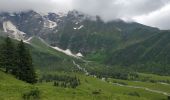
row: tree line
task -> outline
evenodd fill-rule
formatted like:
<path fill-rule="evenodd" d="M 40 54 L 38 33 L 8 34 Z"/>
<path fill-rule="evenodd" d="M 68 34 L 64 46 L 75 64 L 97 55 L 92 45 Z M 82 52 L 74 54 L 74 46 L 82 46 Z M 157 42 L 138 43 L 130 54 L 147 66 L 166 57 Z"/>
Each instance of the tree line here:
<path fill-rule="evenodd" d="M 67 88 L 75 88 L 80 85 L 80 79 L 75 76 L 75 77 L 64 75 L 56 75 L 46 74 L 48 75 L 43 75 L 40 79 L 39 81 L 41 82 L 45 81 L 46 82 L 53 82 L 54 84 L 53 85 L 55 86 Z"/>
<path fill-rule="evenodd" d="M 15 76 L 17 79 L 22 80 L 28 83 L 30 83 L 32 84 L 37 82 L 36 75 L 32 61 L 32 58 L 30 53 L 28 49 L 25 45 L 23 41 L 22 40 L 17 44 L 12 41 L 8 36 L 4 41 L 4 43 L 0 45 L 0 69 Z"/>

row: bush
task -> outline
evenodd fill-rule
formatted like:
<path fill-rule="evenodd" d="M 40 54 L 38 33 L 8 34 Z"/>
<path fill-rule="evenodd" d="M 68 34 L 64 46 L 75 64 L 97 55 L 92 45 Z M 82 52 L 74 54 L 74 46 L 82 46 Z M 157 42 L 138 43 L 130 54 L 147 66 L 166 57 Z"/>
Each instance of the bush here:
<path fill-rule="evenodd" d="M 169 97 L 168 95 L 167 100 L 170 100 L 170 96 Z"/>
<path fill-rule="evenodd" d="M 55 81 L 54 84 L 54 86 L 59 86 L 59 83 Z"/>
<path fill-rule="evenodd" d="M 128 85 L 128 83 L 117 81 L 113 81 L 113 83 L 116 83 L 122 85 Z"/>
<path fill-rule="evenodd" d="M 53 75 L 49 74 L 47 75 L 43 75 L 41 79 L 40 78 L 41 81 L 50 82 L 54 82 L 53 86 L 54 84 L 54 86 L 58 86 L 66 88 L 75 88 L 80 85 L 80 79 L 75 76 L 75 77 L 64 75 Z"/>
<path fill-rule="evenodd" d="M 100 88 L 99 90 L 92 91 L 92 94 L 96 95 L 101 93 L 101 92 Z"/>
<path fill-rule="evenodd" d="M 38 88 L 34 88 L 32 89 L 28 92 L 23 93 L 22 98 L 25 100 L 39 100 L 40 98 L 40 92 Z"/>
<path fill-rule="evenodd" d="M 135 92 L 131 92 L 133 93 L 130 93 L 127 95 L 134 96 L 140 97 L 139 93 Z"/>

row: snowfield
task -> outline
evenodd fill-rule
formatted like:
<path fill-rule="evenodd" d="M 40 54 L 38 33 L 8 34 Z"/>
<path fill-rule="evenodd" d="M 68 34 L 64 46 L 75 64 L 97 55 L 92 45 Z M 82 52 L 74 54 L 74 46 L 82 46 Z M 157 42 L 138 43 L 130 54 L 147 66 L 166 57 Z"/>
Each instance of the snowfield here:
<path fill-rule="evenodd" d="M 76 29 L 78 29 L 78 30 L 84 27 L 84 25 L 82 25 Z"/>
<path fill-rule="evenodd" d="M 3 28 L 4 32 L 10 33 L 8 34 L 15 39 L 19 40 L 24 39 L 24 34 L 27 34 L 17 29 L 15 25 L 10 21 L 6 21 L 4 22 L 3 23 Z"/>
<path fill-rule="evenodd" d="M 75 55 L 79 57 L 83 57 L 83 56 L 80 52 Z"/>
<path fill-rule="evenodd" d="M 52 29 L 56 27 L 57 27 L 57 23 L 50 20 L 45 20 L 44 23 L 44 27 Z"/>
<path fill-rule="evenodd" d="M 30 44 L 30 40 L 31 41 L 33 37 L 31 37 L 26 40 L 24 40 L 25 43 Z"/>
<path fill-rule="evenodd" d="M 83 25 L 82 25 L 78 27 L 73 27 L 74 30 L 79 30 L 83 28 L 85 26 Z"/>
<path fill-rule="evenodd" d="M 83 57 L 83 55 L 81 53 L 73 54 L 70 49 L 68 49 L 64 50 L 58 47 L 51 47 L 54 48 L 56 50 L 61 52 L 67 55 L 77 58 Z"/>
<path fill-rule="evenodd" d="M 80 58 L 84 56 L 80 53 L 74 54 L 73 54 L 70 49 L 68 49 L 64 50 L 56 46 L 56 47 L 51 46 L 47 43 L 41 38 L 39 37 L 40 40 L 48 46 L 56 50 L 65 54 L 76 58 Z"/>

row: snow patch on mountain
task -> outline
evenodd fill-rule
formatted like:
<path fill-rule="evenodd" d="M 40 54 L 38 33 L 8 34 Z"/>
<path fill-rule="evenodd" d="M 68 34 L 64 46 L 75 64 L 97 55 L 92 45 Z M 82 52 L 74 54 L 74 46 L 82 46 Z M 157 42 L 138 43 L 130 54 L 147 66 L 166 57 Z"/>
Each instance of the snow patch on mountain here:
<path fill-rule="evenodd" d="M 80 52 L 75 55 L 79 57 L 83 57 L 83 56 Z"/>
<path fill-rule="evenodd" d="M 24 39 L 24 35 L 27 34 L 17 29 L 15 25 L 10 21 L 5 21 L 4 20 L 3 25 L 4 32 L 8 33 L 12 38 L 19 40 Z"/>
<path fill-rule="evenodd" d="M 31 41 L 33 37 L 30 37 L 26 40 L 24 40 L 25 43 L 30 44 L 30 40 Z"/>
<path fill-rule="evenodd" d="M 58 17 L 62 17 L 67 16 L 67 13 L 59 12 L 56 14 L 60 16 Z"/>
<path fill-rule="evenodd" d="M 82 25 L 76 29 L 78 29 L 78 30 L 84 27 L 84 25 Z"/>
<path fill-rule="evenodd" d="M 77 58 L 83 57 L 83 55 L 81 53 L 73 54 L 70 49 L 68 49 L 64 50 L 56 46 L 55 47 L 51 46 L 47 43 L 41 38 L 39 36 L 39 38 L 41 41 L 42 42 L 48 46 L 58 51 L 70 56 Z"/>
<path fill-rule="evenodd" d="M 10 16 L 15 16 L 14 13 L 9 13 Z"/>
<path fill-rule="evenodd" d="M 70 49 L 68 49 L 64 50 L 58 47 L 51 47 L 54 48 L 56 50 L 61 52 L 67 55 L 77 58 L 83 57 L 83 55 L 81 53 L 75 54 L 72 53 Z"/>
<path fill-rule="evenodd" d="M 83 28 L 85 26 L 83 25 L 82 25 L 78 27 L 73 27 L 74 30 L 79 30 Z"/>
<path fill-rule="evenodd" d="M 53 28 L 57 27 L 57 23 L 50 20 L 45 20 L 44 23 L 44 27 L 52 29 Z"/>

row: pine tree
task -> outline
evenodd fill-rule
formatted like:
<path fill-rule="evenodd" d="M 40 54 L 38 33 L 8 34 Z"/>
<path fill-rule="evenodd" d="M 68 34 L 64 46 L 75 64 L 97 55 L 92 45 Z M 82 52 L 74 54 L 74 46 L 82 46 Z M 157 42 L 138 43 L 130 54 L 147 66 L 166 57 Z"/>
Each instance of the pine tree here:
<path fill-rule="evenodd" d="M 18 73 L 17 77 L 21 80 L 28 82 L 28 83 L 32 83 L 32 84 L 37 82 L 35 71 L 33 67 L 32 60 L 29 50 L 26 48 L 22 40 L 21 41 L 18 45 L 17 49 L 18 57 L 17 63 L 18 69 Z"/>
<path fill-rule="evenodd" d="M 16 70 L 16 57 L 15 59 L 16 55 L 15 56 L 16 52 L 15 47 L 14 45 L 9 37 L 8 36 L 5 40 L 4 44 L 2 45 L 1 52 L 1 66 L 6 69 L 5 70 L 8 74 L 8 72 L 12 72 L 14 75 L 14 73 Z"/>
<path fill-rule="evenodd" d="M 59 83 L 55 81 L 54 84 L 54 86 L 59 86 Z"/>

